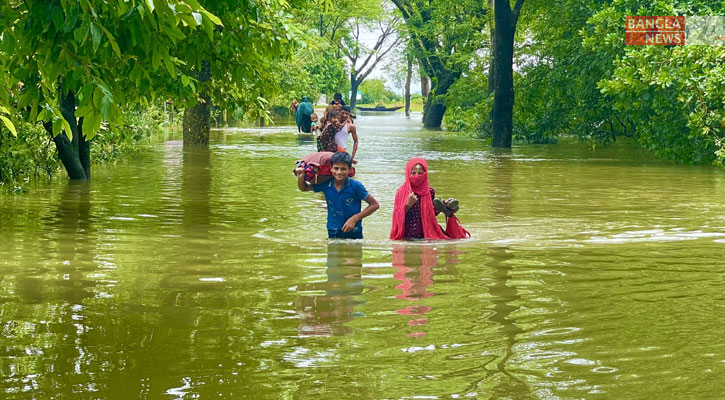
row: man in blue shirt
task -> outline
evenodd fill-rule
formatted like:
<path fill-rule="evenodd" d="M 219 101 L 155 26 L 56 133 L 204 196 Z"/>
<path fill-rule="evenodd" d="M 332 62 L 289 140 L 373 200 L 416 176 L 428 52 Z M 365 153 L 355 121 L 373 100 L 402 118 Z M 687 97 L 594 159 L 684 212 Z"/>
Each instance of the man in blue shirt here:
<path fill-rule="evenodd" d="M 329 238 L 350 239 L 363 239 L 362 219 L 370 215 L 379 208 L 379 204 L 373 196 L 369 194 L 365 187 L 359 182 L 348 177 L 352 164 L 352 157 L 347 152 L 337 152 L 330 158 L 331 171 L 333 179 L 321 184 L 311 184 L 305 181 L 303 168 L 298 168 L 294 171 L 298 177 L 298 190 L 307 191 L 324 192 L 328 208 L 327 229 Z M 365 209 L 361 211 L 361 200 L 367 201 L 368 205 Z"/>

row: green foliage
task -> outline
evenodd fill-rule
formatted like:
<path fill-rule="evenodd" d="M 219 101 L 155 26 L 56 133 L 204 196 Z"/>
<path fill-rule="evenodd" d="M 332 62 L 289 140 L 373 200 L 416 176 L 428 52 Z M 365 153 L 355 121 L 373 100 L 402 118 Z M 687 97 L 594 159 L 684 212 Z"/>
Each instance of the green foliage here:
<path fill-rule="evenodd" d="M 124 114 L 124 123 L 121 127 L 113 129 L 109 126 L 103 126 L 97 135 L 91 143 L 91 159 L 98 163 L 114 162 L 138 152 L 142 143 L 147 142 L 152 135 L 160 133 L 164 122 L 164 116 L 162 107 L 155 103 L 148 106 L 136 106 Z"/>
<path fill-rule="evenodd" d="M 400 96 L 394 93 L 385 87 L 385 82 L 380 79 L 367 79 L 360 85 L 359 90 L 361 93 L 361 103 L 366 104 L 383 104 L 401 100 Z"/>
<path fill-rule="evenodd" d="M 250 120 L 265 117 L 270 100 L 284 93 L 285 87 L 280 85 L 280 81 L 302 76 L 286 69 L 292 64 L 287 62 L 294 50 L 298 48 L 303 40 L 302 31 L 293 23 L 288 4 L 285 0 L 222 0 L 201 0 L 202 5 L 220 19 L 221 25 L 190 34 L 187 40 L 181 41 L 173 53 L 179 58 L 185 60 L 183 67 L 184 73 L 199 80 L 190 79 L 189 83 L 201 86 L 198 90 L 208 93 L 216 106 L 231 112 L 241 110 Z M 188 106 L 194 106 L 195 98 L 186 98 Z M 205 81 L 205 65 L 208 65 L 209 81 Z M 186 97 L 176 95 L 179 100 Z"/>
<path fill-rule="evenodd" d="M 305 69 L 308 74 L 317 93 L 332 94 L 338 92 L 348 92 L 350 84 L 348 72 L 346 64 L 343 59 L 335 56 L 333 49 L 330 48 L 313 53 L 310 61 L 304 64 Z"/>
<path fill-rule="evenodd" d="M 514 139 L 538 143 L 554 142 L 559 135 L 572 135 L 592 146 L 611 142 L 620 136 L 632 137 L 643 147 L 662 157 L 686 163 L 724 163 L 723 128 L 725 121 L 723 113 L 723 82 L 723 47 L 689 46 L 671 48 L 660 46 L 625 46 L 623 34 L 624 15 L 704 15 L 721 13 L 722 8 L 705 1 L 663 1 L 644 3 L 634 0 L 618 0 L 607 2 L 551 1 L 533 2 L 520 21 L 522 32 L 515 54 L 519 68 L 515 74 Z M 455 84 L 446 100 L 449 107 L 445 121 L 448 129 L 469 132 L 483 131 L 482 136 L 487 137 L 489 107 L 486 100 L 487 82 L 482 66 L 474 65 L 473 70 Z"/>
<path fill-rule="evenodd" d="M 662 157 L 685 163 L 722 163 L 725 155 L 722 148 L 723 124 L 723 47 L 689 46 L 670 48 L 663 46 L 624 46 L 621 33 L 621 22 L 625 15 L 698 15 L 718 14 L 711 1 L 662 1 L 644 4 L 630 0 L 618 0 L 603 7 L 589 18 L 586 31 L 582 31 L 582 49 L 597 56 L 581 60 L 585 66 L 595 60 L 606 67 L 605 74 L 583 76 L 577 80 L 588 79 L 590 88 L 594 83 L 599 92 L 598 102 L 604 106 L 606 119 L 592 120 L 593 132 L 607 132 L 598 141 L 612 140 L 618 135 L 632 136 L 643 147 Z M 717 9 L 722 10 L 723 3 Z"/>
<path fill-rule="evenodd" d="M 70 137 L 73 133 L 67 121 L 61 116 L 59 97 L 68 92 L 75 93 L 77 117 L 84 117 L 83 133 L 89 139 L 95 135 L 104 120 L 114 124 L 122 123 L 124 110 L 129 106 L 161 92 L 172 92 L 186 97 L 194 92 L 194 78 L 177 71 L 177 67 L 185 63 L 169 52 L 198 27 L 207 31 L 212 31 L 219 20 L 199 5 L 195 0 L 175 1 L 80 0 L 76 1 L 50 1 L 28 0 L 23 2 L 7 1 L 0 5 L 0 69 L 12 72 L 6 75 L 0 90 L 0 106 L 16 109 L 22 118 L 30 122 L 41 121 L 52 122 L 54 135 L 62 131 Z"/>
<path fill-rule="evenodd" d="M 616 62 L 616 68 L 611 79 L 600 81 L 601 92 L 613 101 L 613 106 L 621 115 L 639 143 L 662 157 L 686 163 L 717 163 L 722 165 L 725 159 L 725 47 L 679 46 L 668 49 L 651 46 L 630 50 L 621 60 Z"/>
<path fill-rule="evenodd" d="M 463 132 L 472 136 L 485 137 L 491 137 L 490 128 L 491 121 L 490 114 L 492 102 L 492 97 L 487 96 L 487 75 L 479 69 L 475 69 L 467 75 L 460 78 L 451 86 L 446 96 L 446 103 L 448 108 L 444 117 L 444 122 L 447 129 L 451 131 Z"/>
<path fill-rule="evenodd" d="M 410 54 L 420 61 L 425 74 L 433 78 L 433 89 L 442 84 L 447 89 L 463 72 L 468 71 L 470 66 L 478 58 L 477 51 L 486 46 L 487 38 L 484 28 L 488 21 L 488 11 L 485 2 L 473 0 L 441 0 L 433 2 L 421 0 L 392 0 L 405 18 L 405 34 L 410 38 L 409 49 Z M 445 89 L 438 94 L 445 95 Z"/>
<path fill-rule="evenodd" d="M 51 177 L 60 166 L 55 154 L 55 148 L 49 135 L 40 124 L 20 121 L 17 127 L 17 137 L 10 136 L 7 131 L 0 132 L 0 187 L 4 191 L 19 191 L 23 188 L 22 184 L 27 183 L 30 178 L 44 176 Z"/>
<path fill-rule="evenodd" d="M 5 115 L 1 115 L 4 114 L 10 114 L 10 112 L 6 107 L 0 106 L 0 119 L 13 136 L 17 136 L 17 132 L 13 122 Z"/>
<path fill-rule="evenodd" d="M 276 64 L 272 66 L 277 77 L 277 84 L 280 92 L 274 97 L 270 101 L 277 115 L 286 115 L 291 101 L 295 99 L 299 102 L 302 96 L 308 96 L 314 103 L 320 94 L 331 94 L 337 92 L 346 92 L 349 86 L 349 82 L 345 63 L 342 59 L 335 57 L 333 52 L 329 45 L 316 43 L 311 39 L 309 44 L 295 52 L 289 62 Z"/>
<path fill-rule="evenodd" d="M 49 134 L 40 123 L 30 123 L 21 121 L 17 128 L 17 137 L 10 136 L 6 131 L 0 132 L 0 190 L 14 192 L 26 191 L 26 185 L 32 178 L 52 178 L 61 166 L 58 160 L 56 149 Z M 123 126 L 113 129 L 107 124 L 102 125 L 91 144 L 92 161 L 100 163 L 117 161 L 139 151 L 139 144 L 147 141 L 150 136 L 161 131 L 164 120 L 162 108 L 155 103 L 147 107 L 138 106 L 124 114 Z"/>

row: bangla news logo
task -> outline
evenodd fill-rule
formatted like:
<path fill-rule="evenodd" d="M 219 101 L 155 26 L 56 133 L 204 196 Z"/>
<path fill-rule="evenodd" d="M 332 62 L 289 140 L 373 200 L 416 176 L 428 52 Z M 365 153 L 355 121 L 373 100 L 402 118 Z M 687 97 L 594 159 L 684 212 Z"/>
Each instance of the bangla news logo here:
<path fill-rule="evenodd" d="M 625 45 L 717 45 L 721 46 L 725 45 L 725 16 L 625 16 Z"/>

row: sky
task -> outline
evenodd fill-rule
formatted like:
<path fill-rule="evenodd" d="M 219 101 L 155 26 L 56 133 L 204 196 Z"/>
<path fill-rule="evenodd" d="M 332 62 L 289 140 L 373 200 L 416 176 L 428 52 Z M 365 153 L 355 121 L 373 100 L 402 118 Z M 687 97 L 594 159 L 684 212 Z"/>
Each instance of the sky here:
<path fill-rule="evenodd" d="M 395 60 L 394 49 L 386 55 L 386 57 L 377 64 L 374 71 L 368 76 L 368 79 L 373 78 L 382 79 L 386 82 L 385 86 L 394 92 L 402 95 L 404 90 L 403 86 L 396 86 L 392 79 L 390 79 L 385 69 L 388 65 L 393 66 L 399 60 Z M 379 36 L 379 30 L 372 31 L 367 29 L 361 30 L 360 40 L 369 48 L 373 47 Z M 420 86 L 417 80 L 411 84 L 411 93 L 420 93 Z M 363 61 L 358 61 L 359 65 Z M 345 59 L 348 63 L 349 66 L 349 60 Z"/>

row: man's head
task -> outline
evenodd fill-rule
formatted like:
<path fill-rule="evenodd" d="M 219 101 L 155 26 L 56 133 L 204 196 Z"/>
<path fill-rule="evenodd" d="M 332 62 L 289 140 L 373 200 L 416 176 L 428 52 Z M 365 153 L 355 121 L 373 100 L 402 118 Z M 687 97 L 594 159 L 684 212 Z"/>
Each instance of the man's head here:
<path fill-rule="evenodd" d="M 344 180 L 348 177 L 352 163 L 352 158 L 350 154 L 342 151 L 338 151 L 333 154 L 330 160 L 331 170 L 332 175 L 335 181 L 339 182 Z"/>
<path fill-rule="evenodd" d="M 348 106 L 344 106 L 341 108 L 340 115 L 340 120 L 341 122 L 345 122 L 349 119 L 350 115 L 350 107 Z"/>
<path fill-rule="evenodd" d="M 318 122 L 318 118 L 319 119 L 317 114 L 313 112 L 314 113 L 310 114 L 310 118 L 312 122 Z"/>
<path fill-rule="evenodd" d="M 335 93 L 333 97 L 333 103 L 338 104 L 342 102 L 342 95 L 339 93 Z"/>

